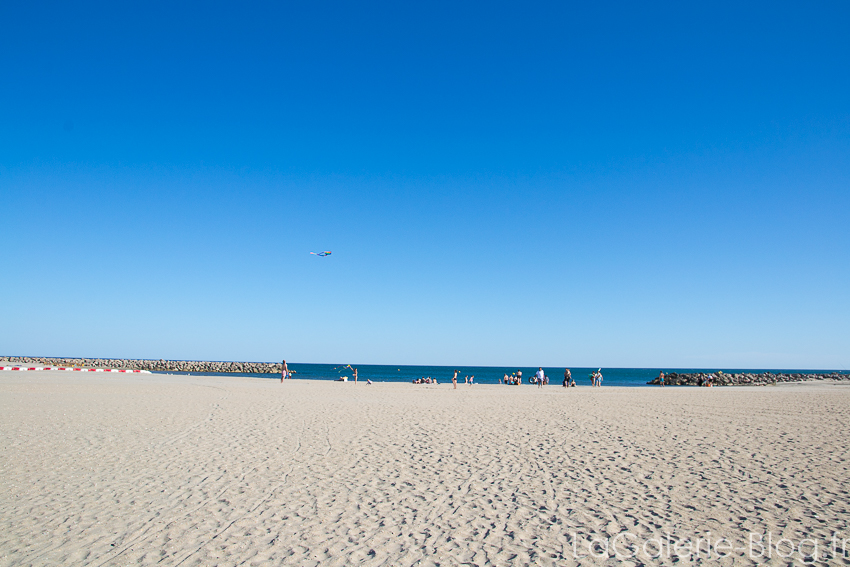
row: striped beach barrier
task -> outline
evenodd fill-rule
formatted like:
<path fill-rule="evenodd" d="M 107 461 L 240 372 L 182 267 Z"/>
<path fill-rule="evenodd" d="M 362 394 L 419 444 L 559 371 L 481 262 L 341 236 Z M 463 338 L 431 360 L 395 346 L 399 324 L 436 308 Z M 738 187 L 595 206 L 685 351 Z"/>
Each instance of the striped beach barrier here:
<path fill-rule="evenodd" d="M 146 370 L 124 369 L 100 368 L 59 367 L 37 367 L 15 366 L 0 366 L 0 371 L 70 371 L 93 372 L 105 372 L 128 373 L 138 373 L 151 374 L 151 372 Z"/>

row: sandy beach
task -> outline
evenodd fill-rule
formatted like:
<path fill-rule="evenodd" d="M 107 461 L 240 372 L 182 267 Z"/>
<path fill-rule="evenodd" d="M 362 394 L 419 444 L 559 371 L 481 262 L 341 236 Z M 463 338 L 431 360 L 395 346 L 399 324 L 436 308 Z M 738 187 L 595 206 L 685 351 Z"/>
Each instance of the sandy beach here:
<path fill-rule="evenodd" d="M 0 528 L 0 566 L 81 565 L 251 566 L 270 565 L 484 565 L 797 564 L 813 560 L 842 566 L 850 563 L 833 544 L 836 533 L 850 552 L 850 386 L 829 383 L 730 388 L 589 388 L 474 386 L 345 383 L 220 377 L 0 372 Z"/>

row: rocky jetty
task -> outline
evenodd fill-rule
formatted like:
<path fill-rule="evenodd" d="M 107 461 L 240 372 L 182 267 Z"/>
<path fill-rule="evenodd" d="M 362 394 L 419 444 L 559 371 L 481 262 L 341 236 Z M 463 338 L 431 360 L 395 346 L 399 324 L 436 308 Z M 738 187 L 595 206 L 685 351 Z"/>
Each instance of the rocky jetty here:
<path fill-rule="evenodd" d="M 718 371 L 714 373 L 673 373 L 665 374 L 665 385 L 676 385 L 703 386 L 710 380 L 713 386 L 771 385 L 786 382 L 796 382 L 822 380 L 850 381 L 850 373 L 833 372 L 829 373 L 793 373 L 789 374 L 768 372 L 758 373 L 726 373 Z M 659 378 L 646 383 L 652 385 L 659 385 Z"/>
<path fill-rule="evenodd" d="M 252 362 L 201 361 L 157 360 L 110 359 L 26 357 L 5 356 L 0 358 L 0 365 L 26 365 L 97 368 L 107 368 L 145 370 L 156 372 L 170 372 L 168 371 L 208 373 L 280 373 L 282 363 Z"/>

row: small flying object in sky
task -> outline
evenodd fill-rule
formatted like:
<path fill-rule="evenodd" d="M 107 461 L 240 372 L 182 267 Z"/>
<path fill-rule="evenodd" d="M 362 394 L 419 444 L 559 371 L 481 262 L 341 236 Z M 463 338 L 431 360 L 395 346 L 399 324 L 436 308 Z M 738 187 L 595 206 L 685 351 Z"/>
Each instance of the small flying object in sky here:
<path fill-rule="evenodd" d="M 320 256 L 322 257 L 331 255 L 333 253 L 330 251 L 325 251 L 317 253 L 315 252 L 310 252 L 310 254 Z"/>

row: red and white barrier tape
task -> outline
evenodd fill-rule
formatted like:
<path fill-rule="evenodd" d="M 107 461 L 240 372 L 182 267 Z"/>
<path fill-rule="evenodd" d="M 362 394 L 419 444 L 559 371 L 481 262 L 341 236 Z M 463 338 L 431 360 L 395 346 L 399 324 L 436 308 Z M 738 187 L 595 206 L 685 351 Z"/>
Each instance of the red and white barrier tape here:
<path fill-rule="evenodd" d="M 15 366 L 0 366 L 0 371 L 71 371 L 94 372 L 107 372 L 130 373 L 145 373 L 149 374 L 152 372 L 145 370 L 122 369 L 100 368 L 93 368 L 63 367 L 37 367 Z"/>

